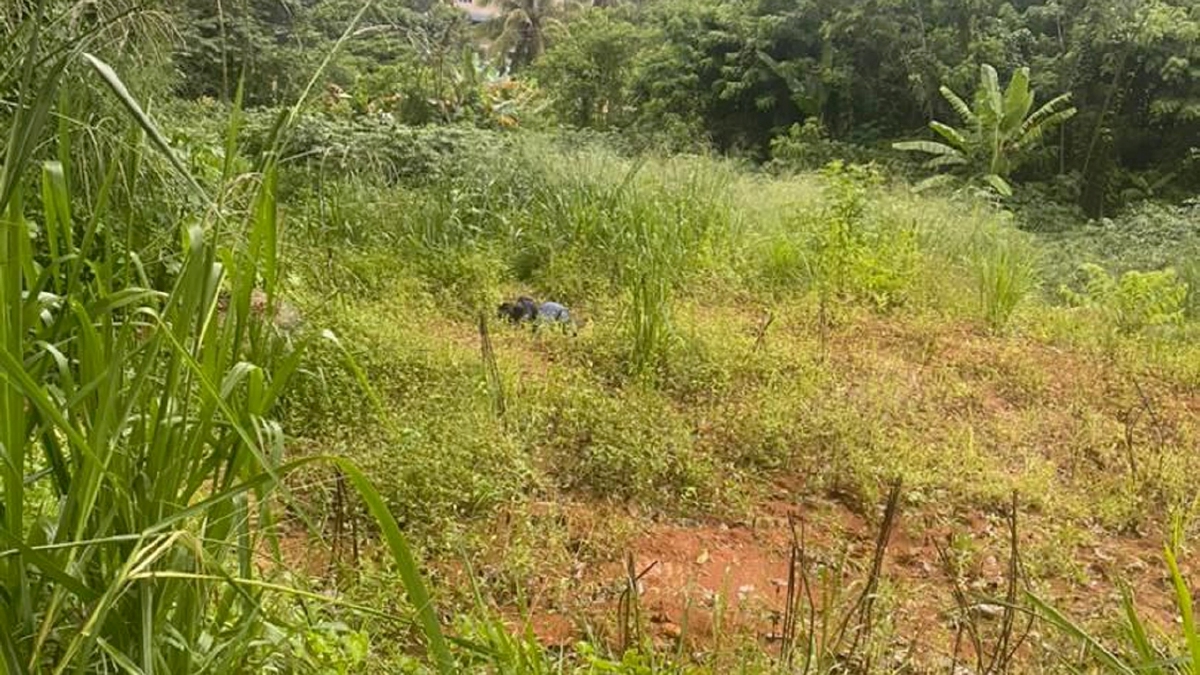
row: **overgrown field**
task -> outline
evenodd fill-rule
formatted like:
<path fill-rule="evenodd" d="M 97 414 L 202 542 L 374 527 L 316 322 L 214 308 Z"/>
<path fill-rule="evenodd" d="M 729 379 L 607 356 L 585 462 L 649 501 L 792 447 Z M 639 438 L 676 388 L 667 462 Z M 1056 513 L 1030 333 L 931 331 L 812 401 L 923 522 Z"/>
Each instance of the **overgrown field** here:
<path fill-rule="evenodd" d="M 1194 197 L 1198 15 L 1182 0 L 1124 2 L 877 5 L 710 0 L 576 3 L 504 0 L 475 27 L 459 3 L 338 0 L 18 0 L 0 5 L 0 612 L 0 673 L 40 673 L 826 673 L 1200 673 L 1200 634 L 1193 615 L 1200 450 L 1200 205 Z M 559 331 L 506 324 L 497 304 L 525 295 L 566 304 L 576 324 Z"/>
<path fill-rule="evenodd" d="M 411 147 L 433 147 L 424 180 L 380 180 L 376 160 L 309 161 L 285 171 L 287 296 L 302 309 L 308 330 L 330 329 L 342 345 L 312 352 L 284 403 L 290 452 L 349 456 L 372 477 L 427 561 L 443 610 L 487 620 L 459 625 L 503 672 L 541 672 L 558 658 L 496 636 L 496 616 L 586 667 L 592 650 L 640 653 L 626 671 L 772 672 L 781 648 L 798 668 L 858 664 L 872 671 L 940 671 L 956 660 L 971 667 L 1059 671 L 1095 658 L 1043 620 L 1028 634 L 1026 589 L 1106 637 L 1120 634 L 1124 583 L 1151 624 L 1171 628 L 1175 607 L 1161 552 L 1177 516 L 1187 533 L 1195 511 L 1200 368 L 1190 269 L 1182 265 L 1196 245 L 1196 209 L 1134 214 L 1128 222 L 1174 228 L 1175 244 L 1152 251 L 1135 240 L 1090 248 L 1023 233 L 1012 216 L 972 198 L 917 196 L 868 167 L 833 165 L 818 173 L 773 176 L 710 157 L 621 156 L 585 137 L 471 135 L 465 138 L 420 132 Z M 296 487 L 318 517 L 334 508 L 324 548 L 299 531 L 291 559 L 318 583 L 369 605 L 395 593 L 366 532 L 350 533 L 355 511 L 329 475 L 317 474 Z M 495 318 L 495 305 L 520 294 L 565 302 L 584 325 L 577 337 L 511 328 Z M 406 638 L 369 621 L 372 667 L 396 667 Z M 875 575 L 870 564 L 891 485 L 901 485 L 890 541 Z M 359 378 L 342 367 L 341 347 L 351 350 L 381 405 L 365 406 Z M 788 577 L 805 569 L 810 586 L 788 612 Z M 1009 569 L 1014 498 L 1020 565 Z M 628 602 L 629 569 L 641 574 L 639 603 Z M 866 587 L 872 610 L 854 603 Z M 805 549 L 789 567 L 801 531 Z M 1008 593 L 1017 613 L 1001 611 Z"/>

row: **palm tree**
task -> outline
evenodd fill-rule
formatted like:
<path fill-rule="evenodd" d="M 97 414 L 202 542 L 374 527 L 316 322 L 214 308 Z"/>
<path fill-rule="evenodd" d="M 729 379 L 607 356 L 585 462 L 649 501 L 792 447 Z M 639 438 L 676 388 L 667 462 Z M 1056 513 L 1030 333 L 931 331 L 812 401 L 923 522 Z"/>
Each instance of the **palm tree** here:
<path fill-rule="evenodd" d="M 964 128 L 955 128 L 937 121 L 930 122 L 930 127 L 946 141 L 910 141 L 897 143 L 892 146 L 899 150 L 923 152 L 934 156 L 925 165 L 931 168 L 950 166 L 963 167 L 1005 196 L 1010 195 L 1012 191 L 1007 179 L 1025 157 L 1029 148 L 1042 138 L 1046 131 L 1066 121 L 1076 113 L 1076 108 L 1069 106 L 1070 94 L 1062 94 L 1052 99 L 1030 114 L 1034 103 L 1034 93 L 1029 86 L 1029 68 L 1019 68 L 1004 91 L 1000 89 L 997 72 L 991 65 L 983 64 L 981 68 L 981 82 L 975 91 L 973 108 L 946 86 L 939 88 L 942 94 L 962 119 Z"/>

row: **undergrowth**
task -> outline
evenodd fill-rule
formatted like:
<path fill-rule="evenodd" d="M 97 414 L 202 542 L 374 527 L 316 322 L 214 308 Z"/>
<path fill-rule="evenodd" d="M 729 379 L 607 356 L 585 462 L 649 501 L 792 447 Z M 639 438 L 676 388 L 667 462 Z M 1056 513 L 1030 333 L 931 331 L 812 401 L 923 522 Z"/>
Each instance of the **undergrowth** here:
<path fill-rule="evenodd" d="M 523 672 L 679 672 L 683 661 L 706 673 L 720 663 L 771 673 L 770 659 L 733 636 L 716 662 L 664 657 L 661 648 L 604 658 L 611 636 L 597 635 L 555 657 L 493 623 L 499 608 L 528 601 L 521 589 L 542 584 L 561 566 L 604 563 L 631 534 L 575 535 L 568 516 L 543 517 L 540 504 L 597 505 L 670 519 L 743 518 L 778 481 L 797 481 L 803 494 L 830 500 L 871 521 L 891 479 L 904 479 L 908 504 L 939 513 L 1000 512 L 1015 488 L 1028 508 L 1046 518 L 1046 536 L 1085 544 L 1094 528 L 1127 533 L 1156 525 L 1167 511 L 1187 505 L 1196 425 L 1159 411 L 1198 380 L 1186 273 L 1146 269 L 1117 275 L 1089 266 L 1090 283 L 1055 283 L 1062 251 L 1014 226 L 1012 217 L 990 204 L 913 194 L 873 168 L 832 164 L 820 172 L 768 177 L 710 157 L 623 156 L 597 144 L 565 145 L 551 137 L 525 134 L 473 140 L 447 157 L 435 180 L 378 177 L 369 166 L 333 175 L 310 162 L 291 167 L 288 251 L 298 262 L 290 297 L 349 345 L 384 404 L 379 411 L 362 407 L 336 349 L 315 350 L 284 403 L 288 428 L 313 452 L 332 451 L 356 458 L 377 479 L 389 505 L 430 558 L 454 569 L 456 561 L 505 556 L 455 583 L 478 585 L 482 600 L 453 585 L 442 592 L 466 616 L 455 630 L 482 643 L 474 668 L 503 667 Z M 584 328 L 576 338 L 491 323 L 487 336 L 499 380 L 481 351 L 477 317 L 493 317 L 496 303 L 523 294 L 567 303 Z M 1033 576 L 1085 575 L 1066 550 L 1039 541 L 1027 566 Z M 372 652 L 394 666 L 410 659 L 377 643 Z M 386 577 L 363 579 L 359 592 L 369 599 Z M 529 517 L 528 529 L 496 528 L 497 513 L 508 523 Z M 373 624 L 372 635 L 402 642 L 409 638 Z M 1058 361 L 1062 347 L 1079 360 Z"/>
<path fill-rule="evenodd" d="M 600 141 L 567 142 L 546 135 L 347 127 L 293 109 L 282 115 L 208 103 L 174 108 L 171 145 L 111 71 L 95 66 L 135 122 L 107 165 L 77 166 L 68 129 L 42 135 L 51 103 L 22 106 L 5 157 L 6 251 L 3 304 L 6 534 L 5 639 L 13 673 L 49 667 L 191 672 L 224 668 L 440 671 L 550 672 L 773 672 L 779 661 L 743 636 L 704 658 L 667 646 L 596 633 L 557 656 L 504 628 L 497 617 L 566 564 L 608 564 L 633 535 L 610 523 L 580 537 L 567 516 L 535 517 L 538 505 L 581 505 L 653 521 L 749 518 L 766 493 L 829 500 L 874 527 L 890 485 L 902 480 L 908 505 L 939 515 L 1004 511 L 1014 490 L 1060 540 L 1152 528 L 1191 500 L 1198 430 L 1187 406 L 1199 379 L 1194 262 L 1161 251 L 1139 260 L 1117 248 L 1067 256 L 989 203 L 916 195 L 874 167 L 831 162 L 812 174 L 766 175 L 714 156 L 621 155 Z M 355 550 L 356 583 L 289 568 L 278 536 L 299 529 L 307 542 L 334 528 L 336 545 L 361 523 L 391 551 Z M 566 303 L 582 325 L 578 338 L 491 321 L 498 302 L 525 293 Z M 440 588 L 456 619 L 435 615 L 398 527 L 414 540 L 440 582 L 465 565 L 466 587 Z M 884 620 L 861 653 L 882 660 L 898 627 Z M 1043 575 L 1070 564 L 1069 555 L 1048 545 L 1030 567 Z M 24 131 L 63 150 L 35 164 Z M 852 664 L 843 654 L 807 656 L 825 672 Z M 285 303 L 299 308 L 299 329 L 272 320 Z M 829 576 L 838 604 L 853 597 L 848 577 Z M 268 550 L 277 577 L 254 574 L 258 550 Z M 477 571 L 470 564 L 505 546 L 505 558 Z M 885 605 L 900 593 L 885 583 L 874 587 Z M 451 652 L 440 637 L 443 623 L 460 638 Z M 511 526 L 521 517 L 538 518 L 536 533 Z M 178 200 L 178 218 L 154 200 Z"/>

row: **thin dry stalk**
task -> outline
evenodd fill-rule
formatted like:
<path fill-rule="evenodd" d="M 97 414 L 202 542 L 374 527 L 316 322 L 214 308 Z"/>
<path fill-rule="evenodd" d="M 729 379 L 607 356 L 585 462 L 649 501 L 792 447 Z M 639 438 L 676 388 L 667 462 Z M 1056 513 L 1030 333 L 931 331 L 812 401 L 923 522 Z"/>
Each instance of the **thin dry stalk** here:
<path fill-rule="evenodd" d="M 626 572 L 625 587 L 618 601 L 618 633 L 617 640 L 620 653 L 624 653 L 642 644 L 640 606 L 640 593 L 639 586 L 641 579 L 657 565 L 659 561 L 654 561 L 640 572 L 637 572 L 634 556 L 631 552 L 626 555 Z"/>
<path fill-rule="evenodd" d="M 1130 409 L 1122 412 L 1118 417 L 1124 424 L 1124 448 L 1126 453 L 1129 470 L 1130 478 L 1136 480 L 1138 473 L 1138 468 L 1135 450 L 1134 451 L 1136 426 L 1142 414 L 1142 410 Z"/>
<path fill-rule="evenodd" d="M 789 525 L 791 536 L 786 593 L 781 631 L 780 656 L 787 669 L 791 670 L 794 658 L 794 647 L 800 609 L 801 587 L 800 577 L 803 566 L 803 544 L 797 533 L 794 519 L 789 513 Z"/>
<path fill-rule="evenodd" d="M 335 469 L 334 493 L 332 506 L 333 530 L 329 567 L 331 572 L 335 573 L 342 562 L 345 548 L 345 540 L 348 528 L 351 562 L 354 567 L 358 566 L 360 557 L 358 532 L 357 523 L 346 482 L 345 474 L 339 469 Z"/>
<path fill-rule="evenodd" d="M 797 532 L 797 519 L 789 514 L 789 525 L 791 540 L 785 606 L 781 631 L 781 641 L 780 654 L 787 671 L 791 672 L 794 667 L 796 639 L 800 629 L 804 626 L 807 636 L 804 673 L 807 674 L 810 668 L 816 639 L 816 604 L 814 600 L 808 571 L 809 559 L 807 553 L 805 524 L 803 520 L 799 520 L 799 528 Z M 808 612 L 807 618 L 802 614 L 806 600 Z"/>
<path fill-rule="evenodd" d="M 898 515 L 902 481 L 898 479 L 892 484 L 876 543 L 870 573 L 862 591 L 846 615 L 837 633 L 836 645 L 841 645 L 847 633 L 852 628 L 853 634 L 850 646 L 845 652 L 846 657 L 852 659 L 857 655 L 859 649 L 869 644 L 874 628 L 874 609 L 882 567 L 883 559 Z M 870 663 L 864 663 L 864 672 L 870 671 Z"/>
<path fill-rule="evenodd" d="M 1008 518 L 1010 551 L 1007 575 L 1007 589 L 1002 620 L 1002 628 L 991 662 L 984 674 L 1008 673 L 1016 653 L 1029 635 L 1036 620 L 1036 612 L 1026 612 L 1028 620 L 1020 636 L 1013 640 L 1017 612 L 1021 610 L 1017 605 L 1018 600 L 1019 586 L 1025 586 L 1025 577 L 1019 549 L 1018 522 L 1018 493 L 1013 490 Z"/>
<path fill-rule="evenodd" d="M 758 352 L 763 348 L 767 331 L 773 323 L 775 318 L 773 312 L 767 311 L 764 320 L 760 325 L 756 331 L 756 337 L 753 349 L 754 352 Z"/>
<path fill-rule="evenodd" d="M 970 639 L 975 657 L 975 672 L 981 675 L 999 675 L 1011 671 L 1015 655 L 1029 635 L 1036 620 L 1036 613 L 1021 608 L 1018 604 L 1018 596 L 1024 584 L 1025 577 L 1019 551 L 1018 520 L 1018 495 L 1014 490 L 1008 515 L 1009 543 L 1009 560 L 1006 572 L 1006 591 L 1004 600 L 1000 603 L 1003 609 L 991 648 L 986 644 L 985 633 L 980 624 L 979 602 L 972 601 L 960 581 L 957 569 L 948 552 L 948 547 L 935 544 L 938 555 L 952 579 L 952 592 L 959 613 L 951 668 L 952 674 L 957 667 L 962 641 L 964 634 Z M 1017 616 L 1020 611 L 1028 616 L 1028 621 L 1016 638 Z"/>
<path fill-rule="evenodd" d="M 1155 435 L 1156 451 L 1158 459 L 1158 469 L 1161 474 L 1164 455 L 1165 439 L 1164 426 L 1152 401 L 1146 393 L 1139 380 L 1134 377 L 1133 382 L 1138 395 L 1143 409 L 1148 416 L 1151 422 L 1151 428 Z"/>
<path fill-rule="evenodd" d="M 503 418 L 506 412 L 506 403 L 503 384 L 499 371 L 494 350 L 490 338 L 486 314 L 480 312 L 478 316 L 478 329 L 480 337 L 481 353 L 485 376 L 494 411 L 497 416 Z"/>
<path fill-rule="evenodd" d="M 337 566 L 341 561 L 342 548 L 342 536 L 344 528 L 345 506 L 345 494 L 344 475 L 339 471 L 335 470 L 333 502 L 331 510 L 333 532 L 331 539 L 331 553 L 329 561 L 329 567 L 331 572 L 335 571 Z"/>
<path fill-rule="evenodd" d="M 983 649 L 979 627 L 974 619 L 972 610 L 974 606 L 961 582 L 959 566 L 951 556 L 949 552 L 952 545 L 952 535 L 948 535 L 945 546 L 934 540 L 933 545 L 943 568 L 951 578 L 951 591 L 957 610 L 955 641 L 950 673 L 956 673 L 964 635 L 969 639 L 976 657 L 976 670 L 982 673 L 983 665 L 982 659 Z"/>

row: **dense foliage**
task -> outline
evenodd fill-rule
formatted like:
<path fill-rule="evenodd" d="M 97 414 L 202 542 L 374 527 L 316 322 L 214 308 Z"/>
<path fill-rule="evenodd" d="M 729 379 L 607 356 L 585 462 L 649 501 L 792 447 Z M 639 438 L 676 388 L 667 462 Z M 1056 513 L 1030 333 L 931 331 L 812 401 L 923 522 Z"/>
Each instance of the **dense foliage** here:
<path fill-rule="evenodd" d="M 517 124 L 521 107 L 532 124 L 535 110 L 572 126 L 631 130 L 675 147 L 710 146 L 768 158 L 774 138 L 793 134 L 792 125 L 812 125 L 825 141 L 879 149 L 896 140 L 921 138 L 926 123 L 957 115 L 938 90 L 972 91 L 982 64 L 993 64 L 1003 83 L 1026 67 L 1040 106 L 1059 94 L 1070 94 L 1079 116 L 1036 142 L 1015 174 L 1018 182 L 1056 180 L 1058 196 L 1096 217 L 1137 199 L 1184 195 L 1200 186 L 1200 9 L 1190 0 L 1055 0 L 1013 3 L 1004 0 L 828 3 L 769 0 L 647 0 L 632 3 L 512 2 L 495 4 L 492 19 L 473 31 L 464 12 L 437 2 L 389 0 L 372 4 L 363 26 L 330 70 L 331 80 L 354 114 L 391 112 L 407 123 L 462 120 L 495 125 L 492 109 L 508 102 L 504 124 Z M 181 95 L 229 98 L 244 73 L 248 102 L 262 104 L 288 100 L 357 4 L 352 0 L 248 0 L 217 5 L 200 0 L 164 0 L 176 14 L 181 37 L 175 58 Z M 488 61 L 523 82 L 523 95 L 487 99 L 487 83 L 501 80 Z"/>

